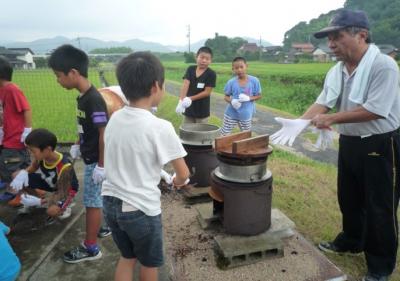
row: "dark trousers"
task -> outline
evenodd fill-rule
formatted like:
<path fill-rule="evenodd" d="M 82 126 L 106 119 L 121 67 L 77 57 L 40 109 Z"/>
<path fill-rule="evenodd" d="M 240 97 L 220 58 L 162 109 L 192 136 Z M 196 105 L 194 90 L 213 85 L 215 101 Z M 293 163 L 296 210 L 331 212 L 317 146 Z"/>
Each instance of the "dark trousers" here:
<path fill-rule="evenodd" d="M 343 232 L 336 237 L 335 244 L 345 249 L 355 249 L 364 250 L 369 272 L 384 275 L 390 275 L 395 268 L 398 239 L 397 209 L 399 200 L 400 160 L 400 136 L 396 131 L 364 138 L 344 136 L 340 136 L 339 145 L 338 178 L 338 199 L 343 218 Z"/>

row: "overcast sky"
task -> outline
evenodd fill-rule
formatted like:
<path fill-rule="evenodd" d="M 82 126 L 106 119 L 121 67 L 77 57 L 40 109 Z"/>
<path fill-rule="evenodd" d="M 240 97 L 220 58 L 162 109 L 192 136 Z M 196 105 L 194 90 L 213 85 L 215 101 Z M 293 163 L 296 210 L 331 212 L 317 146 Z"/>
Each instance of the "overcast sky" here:
<path fill-rule="evenodd" d="M 307 21 L 331 10 L 343 7 L 345 0 L 273 0 L 243 0 L 239 1 L 233 0 L 140 0 L 15 0 L 9 1 L 1 0 L 0 41 L 31 41 L 36 39 L 53 37 L 59 35 L 71 38 L 82 37 L 89 37 L 109 41 L 121 41 L 135 38 L 160 43 L 166 45 L 185 45 L 187 41 L 187 25 L 191 26 L 191 41 L 195 42 L 201 39 L 212 38 L 216 32 L 230 37 L 237 36 L 243 36 L 266 40 L 273 44 L 282 44 L 284 33 L 300 21 Z"/>

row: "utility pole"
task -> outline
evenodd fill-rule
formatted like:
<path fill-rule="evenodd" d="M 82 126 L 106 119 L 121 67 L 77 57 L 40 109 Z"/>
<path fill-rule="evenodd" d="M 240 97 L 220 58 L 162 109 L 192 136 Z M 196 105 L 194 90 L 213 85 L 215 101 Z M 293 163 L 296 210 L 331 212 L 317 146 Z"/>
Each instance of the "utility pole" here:
<path fill-rule="evenodd" d="M 188 31 L 187 35 L 188 41 L 188 52 L 190 53 L 191 52 L 191 48 L 190 35 L 190 25 L 187 26 Z"/>
<path fill-rule="evenodd" d="M 262 41 L 261 36 L 260 34 L 259 47 L 259 61 L 261 61 L 262 57 Z"/>
<path fill-rule="evenodd" d="M 79 35 L 77 38 L 79 49 L 81 49 L 80 39 Z"/>

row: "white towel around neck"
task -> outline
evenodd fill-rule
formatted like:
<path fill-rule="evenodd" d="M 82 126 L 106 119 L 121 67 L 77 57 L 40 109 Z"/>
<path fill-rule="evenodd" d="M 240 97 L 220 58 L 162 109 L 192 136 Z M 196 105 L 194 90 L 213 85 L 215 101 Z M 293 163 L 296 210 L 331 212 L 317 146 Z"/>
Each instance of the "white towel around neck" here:
<path fill-rule="evenodd" d="M 359 104 L 363 103 L 367 85 L 369 80 L 369 76 L 371 69 L 373 63 L 376 57 L 380 52 L 379 48 L 376 45 L 370 44 L 368 49 L 362 58 L 359 64 L 358 64 L 351 90 L 349 96 L 349 100 L 354 103 Z M 335 66 L 331 68 L 326 77 L 324 89 L 327 93 L 326 96 L 325 105 L 331 108 L 335 106 L 338 98 L 341 93 L 342 85 L 342 81 L 343 69 L 344 65 L 343 62 L 338 62 Z"/>

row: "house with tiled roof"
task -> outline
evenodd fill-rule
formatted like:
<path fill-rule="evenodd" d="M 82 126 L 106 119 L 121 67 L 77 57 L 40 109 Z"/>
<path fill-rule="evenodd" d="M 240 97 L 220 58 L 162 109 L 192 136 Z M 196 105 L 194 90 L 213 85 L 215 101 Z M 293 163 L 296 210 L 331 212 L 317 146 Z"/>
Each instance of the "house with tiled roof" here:
<path fill-rule="evenodd" d="M 0 56 L 2 56 L 9 60 L 9 61 L 13 67 L 13 68 L 20 69 L 35 69 L 36 67 L 35 63 L 33 59 L 34 52 L 29 48 L 9 48 L 1 47 L 0 45 Z"/>
<path fill-rule="evenodd" d="M 313 53 L 313 60 L 316 61 L 321 62 L 325 62 L 336 61 L 336 58 L 334 54 L 330 48 L 328 47 L 326 43 L 322 43 L 324 44 L 320 44 L 313 50 L 312 55 Z"/>

